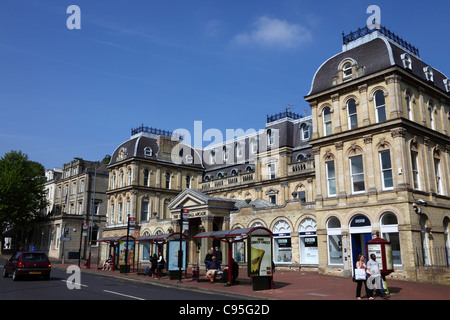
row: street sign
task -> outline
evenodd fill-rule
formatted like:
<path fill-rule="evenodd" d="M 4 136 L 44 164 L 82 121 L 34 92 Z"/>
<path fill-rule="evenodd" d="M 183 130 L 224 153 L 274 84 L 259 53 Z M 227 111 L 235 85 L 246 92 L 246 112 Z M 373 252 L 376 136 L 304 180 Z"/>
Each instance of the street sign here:
<path fill-rule="evenodd" d="M 66 242 L 71 240 L 71 238 L 65 237 L 61 237 L 60 240 L 62 242 Z"/>
<path fill-rule="evenodd" d="M 182 219 L 186 220 L 189 219 L 189 209 L 182 209 Z"/>
<path fill-rule="evenodd" d="M 136 218 L 134 217 L 129 217 L 129 225 L 131 226 L 135 226 L 135 222 Z"/>

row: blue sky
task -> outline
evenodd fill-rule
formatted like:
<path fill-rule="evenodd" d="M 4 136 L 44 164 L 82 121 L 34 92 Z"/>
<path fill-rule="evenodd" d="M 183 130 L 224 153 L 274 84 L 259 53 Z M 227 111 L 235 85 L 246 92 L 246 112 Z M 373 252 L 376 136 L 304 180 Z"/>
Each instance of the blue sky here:
<path fill-rule="evenodd" d="M 142 124 L 167 130 L 183 128 L 193 132 L 194 121 L 202 121 L 203 131 L 211 128 L 226 129 L 264 129 L 267 114 L 282 112 L 289 103 L 292 110 L 301 114 L 310 112 L 304 97 L 309 92 L 313 74 L 325 60 L 341 51 L 343 31 L 347 33 L 365 25 L 368 17 L 366 10 L 371 3 L 380 6 L 382 24 L 420 49 L 422 60 L 450 76 L 448 22 L 450 6 L 449 1 L 367 1 L 363 0 L 323 1 L 279 0 L 275 1 L 225 0 L 133 0 L 2 0 L 0 5 L 0 154 L 19 149 L 48 168 L 59 167 L 78 156 L 88 160 L 100 160 L 129 138 L 131 129 Z M 65 24 L 70 15 L 65 10 L 74 3 L 81 8 L 81 30 L 69 30 Z"/>

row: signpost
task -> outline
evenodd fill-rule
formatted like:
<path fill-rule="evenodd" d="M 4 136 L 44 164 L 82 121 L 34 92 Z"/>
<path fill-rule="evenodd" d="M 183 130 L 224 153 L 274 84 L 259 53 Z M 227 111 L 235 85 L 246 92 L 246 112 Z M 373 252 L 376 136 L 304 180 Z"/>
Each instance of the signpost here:
<path fill-rule="evenodd" d="M 189 218 L 189 209 L 184 209 L 181 205 L 180 212 L 180 239 L 178 255 L 178 260 L 179 278 L 178 282 L 181 283 L 182 281 L 182 273 L 183 257 L 182 236 L 183 230 L 188 230 L 189 228 L 188 220 Z M 185 222 L 187 222 L 187 227 L 185 227 Z"/>

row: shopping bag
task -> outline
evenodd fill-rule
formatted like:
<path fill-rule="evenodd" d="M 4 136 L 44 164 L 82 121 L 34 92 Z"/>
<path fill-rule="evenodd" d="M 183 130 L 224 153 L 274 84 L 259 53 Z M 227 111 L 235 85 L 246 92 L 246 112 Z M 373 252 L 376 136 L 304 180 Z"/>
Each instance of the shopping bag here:
<path fill-rule="evenodd" d="M 355 273 L 355 279 L 358 280 L 366 280 L 366 273 L 365 269 L 355 269 L 354 275 Z"/>

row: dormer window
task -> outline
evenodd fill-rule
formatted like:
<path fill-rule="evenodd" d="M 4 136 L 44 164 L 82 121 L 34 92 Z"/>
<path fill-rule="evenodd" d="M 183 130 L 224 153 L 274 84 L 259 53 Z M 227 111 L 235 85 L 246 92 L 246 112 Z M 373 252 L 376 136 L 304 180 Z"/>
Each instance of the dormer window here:
<path fill-rule="evenodd" d="M 343 72 L 343 79 L 344 81 L 349 80 L 352 78 L 352 64 L 350 62 L 346 62 L 348 63 L 345 63 L 342 70 Z"/>
<path fill-rule="evenodd" d="M 450 91 L 450 79 L 446 78 L 448 79 L 445 79 L 443 80 L 445 89 L 448 94 Z"/>
<path fill-rule="evenodd" d="M 210 153 L 210 164 L 215 164 L 216 162 L 216 155 L 215 150 L 211 150 Z"/>
<path fill-rule="evenodd" d="M 403 64 L 404 68 L 407 69 L 412 70 L 412 60 L 410 56 L 406 53 L 405 53 L 401 55 L 401 57 Z"/>
<path fill-rule="evenodd" d="M 147 158 L 148 157 L 152 156 L 152 149 L 150 147 L 146 147 L 145 149 L 144 147 L 144 154 Z"/>
<path fill-rule="evenodd" d="M 425 74 L 425 76 L 427 80 L 427 81 L 431 81 L 431 82 L 435 81 L 433 79 L 433 71 L 431 67 L 428 66 L 423 69 L 423 70 Z"/>

